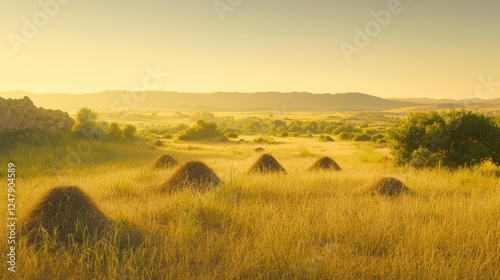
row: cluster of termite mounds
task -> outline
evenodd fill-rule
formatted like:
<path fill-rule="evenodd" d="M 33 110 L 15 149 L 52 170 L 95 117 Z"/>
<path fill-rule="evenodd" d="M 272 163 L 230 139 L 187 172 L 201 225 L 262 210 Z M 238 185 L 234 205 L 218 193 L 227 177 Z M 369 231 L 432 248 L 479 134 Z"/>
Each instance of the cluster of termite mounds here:
<path fill-rule="evenodd" d="M 213 170 L 204 163 L 199 161 L 188 161 L 179 166 L 167 180 L 163 183 L 160 188 L 162 192 L 170 192 L 188 188 L 198 191 L 204 191 L 222 185 L 222 181 Z M 368 187 L 368 193 L 375 195 L 379 195 L 393 197 L 408 194 L 414 194 L 414 192 L 397 179 L 390 177 L 384 177 L 375 182 Z M 269 154 L 262 154 L 248 169 L 247 174 L 287 174 L 286 169 L 280 164 L 276 158 Z M 306 170 L 310 172 L 319 171 L 341 171 L 342 169 L 331 157 L 321 157 Z M 152 167 L 158 169 L 175 167 L 179 163 L 169 155 L 162 155 L 153 162 Z"/>
<path fill-rule="evenodd" d="M 117 225 L 101 211 L 88 195 L 75 186 L 65 186 L 52 189 L 32 208 L 22 225 L 21 231 L 27 238 L 28 245 L 33 245 L 39 248 L 49 241 L 60 246 L 79 244 L 92 243 L 103 239 L 116 237 Z M 188 161 L 179 165 L 178 161 L 168 155 L 162 155 L 151 164 L 151 168 L 156 170 L 177 167 L 169 178 L 161 184 L 162 192 L 170 192 L 188 188 L 198 191 L 205 191 L 223 184 L 217 174 L 204 163 L 200 161 Z M 415 194 L 414 192 L 397 179 L 390 177 L 384 177 L 367 187 L 369 194 L 392 197 Z M 286 174 L 285 168 L 270 154 L 262 154 L 249 169 L 247 174 L 267 174 L 271 173 Z M 311 171 L 324 170 L 341 171 L 340 166 L 332 159 L 328 157 L 321 157 L 306 170 Z"/>

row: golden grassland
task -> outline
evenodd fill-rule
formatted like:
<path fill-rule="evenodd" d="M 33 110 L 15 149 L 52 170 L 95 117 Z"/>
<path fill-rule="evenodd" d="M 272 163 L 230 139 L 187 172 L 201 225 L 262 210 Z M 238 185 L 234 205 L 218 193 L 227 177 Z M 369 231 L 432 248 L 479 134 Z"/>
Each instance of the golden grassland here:
<path fill-rule="evenodd" d="M 240 144 L 194 144 L 165 141 L 166 147 L 152 149 L 143 141 L 124 143 L 102 142 L 82 164 L 70 167 L 58 177 L 48 173 L 29 175 L 30 165 L 37 165 L 36 159 L 17 162 L 19 177 L 17 181 L 18 215 L 20 219 L 27 216 L 30 208 L 48 191 L 58 185 L 75 185 L 83 189 L 110 218 L 123 226 L 125 232 L 131 236 L 129 244 L 118 245 L 110 241 L 68 249 L 37 249 L 25 246 L 23 237 L 18 240 L 17 279 L 500 279 L 500 172 L 497 167 L 486 165 L 469 170 L 423 170 L 395 167 L 388 149 L 367 143 L 337 142 L 327 143 L 312 139 L 276 139 L 283 143 L 274 145 Z M 160 185 L 174 170 L 153 170 L 148 167 L 156 157 L 166 153 L 181 162 L 198 159 L 211 167 L 226 184 L 203 194 L 187 190 L 168 195 L 158 191 Z M 414 196 L 389 198 L 367 194 L 367 186 L 382 176 L 395 176 L 416 192 Z M 250 175 L 245 173 L 259 155 L 253 149 L 258 146 L 262 147 L 282 164 L 289 174 Z M 344 171 L 333 171 L 305 172 L 307 168 L 320 156 L 331 156 Z M 0 252 L 7 252 L 7 228 L 0 226 Z M 1 279 L 8 279 L 13 276 L 6 268 L 6 262 L 2 261 Z M 93 160 L 94 154 L 105 153 L 110 157 Z M 1 188 L 0 196 L 6 198 L 6 188 Z"/>

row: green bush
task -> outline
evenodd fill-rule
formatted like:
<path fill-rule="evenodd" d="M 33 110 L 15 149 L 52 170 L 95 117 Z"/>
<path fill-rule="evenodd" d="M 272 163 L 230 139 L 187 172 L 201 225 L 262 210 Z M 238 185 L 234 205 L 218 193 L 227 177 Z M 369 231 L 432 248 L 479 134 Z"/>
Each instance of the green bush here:
<path fill-rule="evenodd" d="M 229 131 L 224 134 L 227 138 L 238 138 L 238 133 L 235 131 Z"/>
<path fill-rule="evenodd" d="M 278 136 L 281 137 L 285 138 L 289 136 L 289 133 L 287 131 L 284 131 L 280 132 Z"/>
<path fill-rule="evenodd" d="M 369 141 L 371 140 L 371 136 L 366 134 L 356 134 L 353 139 L 355 141 Z"/>
<path fill-rule="evenodd" d="M 352 140 L 355 136 L 355 134 L 347 132 L 343 131 L 345 132 L 341 132 L 339 135 L 340 140 Z"/>
<path fill-rule="evenodd" d="M 130 124 L 126 124 L 122 130 L 122 134 L 125 139 L 130 139 L 135 138 L 136 131 L 137 131 L 136 127 Z"/>
<path fill-rule="evenodd" d="M 213 139 L 222 136 L 222 133 L 217 129 L 217 125 L 212 122 L 207 122 L 203 120 L 198 120 L 195 126 L 187 129 L 179 135 L 178 139 L 184 141 L 200 141 Z"/>
<path fill-rule="evenodd" d="M 377 134 L 375 134 L 371 136 L 371 141 L 376 142 L 378 142 L 385 138 L 383 134 L 379 133 Z"/>
<path fill-rule="evenodd" d="M 261 136 L 258 138 L 254 139 L 254 141 L 252 142 L 259 144 L 275 144 L 276 142 L 272 137 L 268 136 Z"/>
<path fill-rule="evenodd" d="M 89 137 L 93 132 L 97 126 L 97 113 L 89 108 L 87 107 L 83 107 L 78 111 L 75 119 L 75 123 L 73 127 L 74 131 Z"/>
<path fill-rule="evenodd" d="M 438 165 L 452 168 L 474 166 L 490 160 L 496 165 L 500 165 L 500 126 L 491 118 L 480 113 L 461 109 L 442 113 L 435 112 L 421 113 L 413 113 L 408 118 L 401 120 L 392 128 L 388 132 L 391 148 L 396 161 L 400 165 L 409 165 L 417 167 L 433 167 Z"/>
<path fill-rule="evenodd" d="M 107 126 L 106 135 L 109 139 L 119 139 L 121 135 L 121 131 L 118 123 L 114 122 L 112 122 Z"/>
<path fill-rule="evenodd" d="M 355 126 L 348 124 L 350 125 L 342 125 L 336 128 L 332 133 L 335 135 L 339 135 L 343 133 L 351 134 L 356 133 L 362 133 L 362 129 L 361 129 L 358 127 L 353 127 Z"/>
<path fill-rule="evenodd" d="M 166 133 L 162 135 L 161 138 L 164 139 L 173 139 L 173 135 L 168 133 Z"/>

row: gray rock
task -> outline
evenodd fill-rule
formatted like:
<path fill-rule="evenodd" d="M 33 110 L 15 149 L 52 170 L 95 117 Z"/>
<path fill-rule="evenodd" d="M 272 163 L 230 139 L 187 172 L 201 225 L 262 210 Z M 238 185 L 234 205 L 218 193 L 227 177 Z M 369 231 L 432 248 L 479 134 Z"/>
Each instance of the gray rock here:
<path fill-rule="evenodd" d="M 24 97 L 23 99 L 4 99 L 0 97 L 0 134 L 21 130 L 34 129 L 38 129 L 49 132 L 70 131 L 75 122 L 69 115 L 68 113 L 60 110 L 48 110 L 36 107 L 28 97 Z"/>

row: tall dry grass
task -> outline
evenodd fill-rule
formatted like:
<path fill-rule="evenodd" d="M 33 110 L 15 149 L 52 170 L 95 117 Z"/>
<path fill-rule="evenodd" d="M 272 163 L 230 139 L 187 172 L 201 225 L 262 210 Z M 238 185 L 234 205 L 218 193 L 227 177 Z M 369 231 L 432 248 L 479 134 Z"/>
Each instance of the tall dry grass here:
<path fill-rule="evenodd" d="M 197 144 L 198 149 L 188 149 L 188 144 L 168 142 L 167 148 L 150 151 L 137 144 L 113 148 L 113 152 L 128 153 L 134 160 L 118 160 L 72 167 L 59 178 L 51 175 L 29 176 L 18 180 L 18 215 L 22 219 L 45 192 L 61 183 L 80 186 L 100 207 L 105 214 L 120 225 L 120 230 L 113 240 L 97 244 L 58 250 L 38 250 L 24 245 L 25 241 L 21 237 L 18 252 L 17 279 L 410 279 L 500 279 L 500 184 L 498 167 L 484 166 L 470 170 L 420 170 L 392 167 L 387 150 L 374 147 L 358 147 L 346 142 L 322 143 L 309 139 L 294 139 L 278 145 L 261 145 L 287 169 L 288 174 L 245 174 L 258 155 L 252 150 L 257 146 L 250 144 L 230 146 Z M 170 194 L 160 194 L 157 187 L 172 174 L 172 170 L 153 171 L 147 166 L 157 156 L 166 151 L 180 161 L 201 160 L 212 168 L 227 185 L 202 193 L 185 190 Z M 367 186 L 382 176 L 397 177 L 417 194 L 393 199 L 367 194 Z M 320 156 L 330 156 L 342 167 L 342 172 L 304 172 Z M 0 278 L 8 280 L 11 275 L 3 261 Z M 299 150 L 306 145 L 310 155 L 302 155 Z M 7 227 L 0 227 L 0 236 L 7 236 Z M 0 251 L 6 252 L 6 242 L 0 242 Z M 29 168 L 26 163 L 18 163 L 18 169 Z M 0 196 L 7 197 L 2 187 Z"/>

